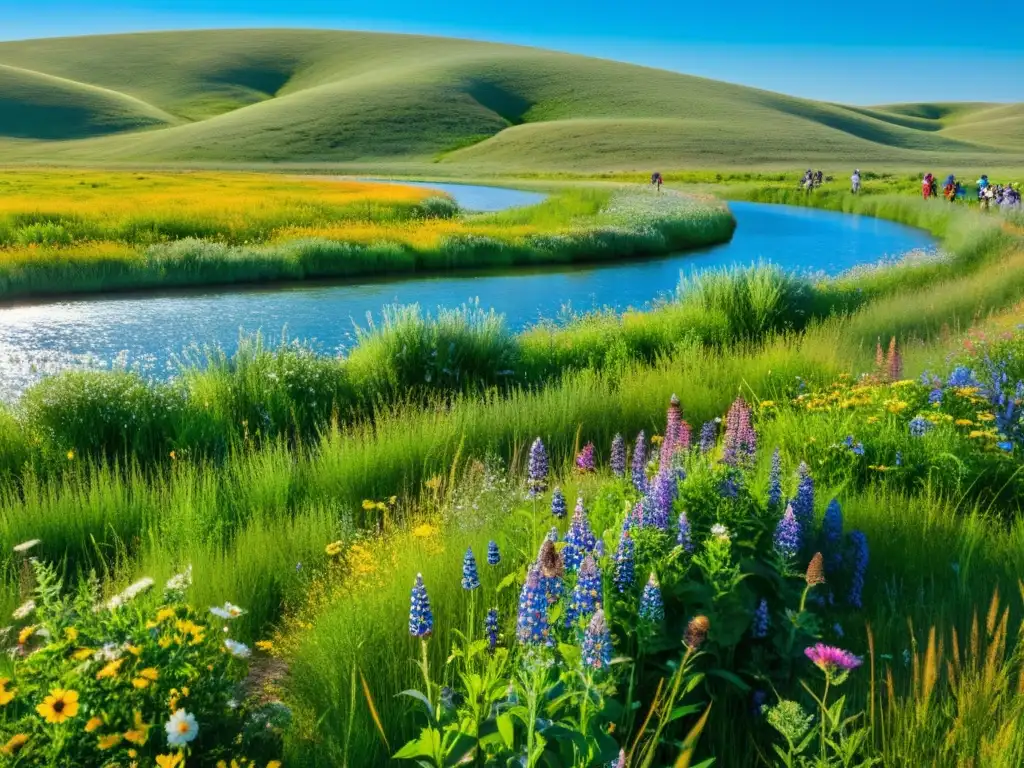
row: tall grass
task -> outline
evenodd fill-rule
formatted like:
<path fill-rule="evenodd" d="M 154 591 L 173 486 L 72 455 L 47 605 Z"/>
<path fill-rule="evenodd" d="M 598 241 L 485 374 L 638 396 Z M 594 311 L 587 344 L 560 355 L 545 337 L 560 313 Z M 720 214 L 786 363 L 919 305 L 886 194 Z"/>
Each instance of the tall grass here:
<path fill-rule="evenodd" d="M 331 207 L 329 192 L 320 203 L 310 195 L 330 188 L 330 183 L 292 182 L 303 203 L 297 203 L 272 186 L 255 216 L 243 216 L 239 201 L 228 194 L 224 210 L 204 210 L 202 221 L 191 221 L 188 204 L 178 211 L 173 195 L 149 200 L 160 223 L 123 220 L 113 201 L 98 209 L 59 197 L 47 205 L 66 206 L 68 212 L 43 213 L 26 209 L 34 203 L 30 193 L 9 203 L 19 209 L 4 217 L 0 205 L 0 298 L 105 291 L 348 277 L 372 274 L 510 267 L 519 264 L 595 261 L 664 253 L 722 242 L 731 236 L 735 223 L 724 205 L 674 195 L 649 198 L 642 190 L 575 189 L 559 192 L 538 206 L 501 214 L 455 217 L 451 202 L 416 190 L 416 196 L 389 190 L 406 188 L 377 184 L 339 183 L 353 201 Z M 644 204 L 623 204 L 641 195 Z M 207 195 L 218 185 L 207 179 Z"/>

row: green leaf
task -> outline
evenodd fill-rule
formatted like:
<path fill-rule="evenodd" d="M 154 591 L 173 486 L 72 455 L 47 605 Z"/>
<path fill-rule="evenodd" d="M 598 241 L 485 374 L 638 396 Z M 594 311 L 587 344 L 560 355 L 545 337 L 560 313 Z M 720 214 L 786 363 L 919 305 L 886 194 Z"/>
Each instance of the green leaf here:
<path fill-rule="evenodd" d="M 518 574 L 514 572 L 506 576 L 496 587 L 496 593 L 499 593 L 517 581 Z"/>
<path fill-rule="evenodd" d="M 396 696 L 408 696 L 421 702 L 427 710 L 429 716 L 432 720 L 436 719 L 433 706 L 425 694 L 420 691 L 412 689 L 409 689 L 396 694 Z"/>
<path fill-rule="evenodd" d="M 745 693 L 751 690 L 749 685 L 739 677 L 730 671 L 723 669 L 712 669 L 707 672 L 707 676 L 716 676 L 729 682 Z"/>
<path fill-rule="evenodd" d="M 683 705 L 672 710 L 665 722 L 666 724 L 674 721 L 680 718 L 699 712 L 704 708 L 700 705 Z"/>
<path fill-rule="evenodd" d="M 497 727 L 503 741 L 509 749 L 513 748 L 514 742 L 514 727 L 511 716 L 506 712 L 497 716 L 496 721 Z"/>

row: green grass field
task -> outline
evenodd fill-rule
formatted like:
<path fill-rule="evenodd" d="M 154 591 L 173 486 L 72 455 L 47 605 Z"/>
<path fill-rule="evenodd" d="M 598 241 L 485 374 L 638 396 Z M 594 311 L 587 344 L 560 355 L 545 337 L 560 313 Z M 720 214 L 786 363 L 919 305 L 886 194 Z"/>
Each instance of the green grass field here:
<path fill-rule="evenodd" d="M 529 48 L 440 38 L 332 31 L 275 30 L 176 32 L 20 41 L 0 44 L 0 148 L 6 161 L 47 163 L 340 164 L 355 168 L 453 175 L 564 171 L 586 173 L 625 170 L 746 167 L 867 166 L 914 169 L 940 164 L 962 168 L 1024 168 L 1021 104 L 917 104 L 864 108 L 817 102 L 650 68 Z"/>

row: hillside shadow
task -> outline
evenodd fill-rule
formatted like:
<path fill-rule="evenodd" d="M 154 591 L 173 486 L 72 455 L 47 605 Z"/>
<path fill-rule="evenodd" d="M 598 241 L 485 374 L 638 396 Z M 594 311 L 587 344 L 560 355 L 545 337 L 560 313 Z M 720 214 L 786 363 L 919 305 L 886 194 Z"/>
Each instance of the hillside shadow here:
<path fill-rule="evenodd" d="M 486 81 L 472 81 L 464 91 L 482 106 L 496 114 L 511 125 L 519 125 L 525 122 L 525 115 L 533 107 L 533 103 L 522 96 L 510 90 Z"/>

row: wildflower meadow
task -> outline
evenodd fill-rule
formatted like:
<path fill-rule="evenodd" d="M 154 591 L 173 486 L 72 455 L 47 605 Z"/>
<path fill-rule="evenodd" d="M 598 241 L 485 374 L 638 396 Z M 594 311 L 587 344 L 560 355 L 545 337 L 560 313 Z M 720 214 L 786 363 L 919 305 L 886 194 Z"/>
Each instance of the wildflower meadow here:
<path fill-rule="evenodd" d="M 251 338 L 234 357 L 208 351 L 162 383 L 129 371 L 68 372 L 45 379 L 0 409 L 0 605 L 9 616 L 0 635 L 0 766 L 260 767 L 405 765 L 545 768 L 1018 766 L 1023 764 L 1024 499 L 1024 330 L 1019 235 L 975 211 L 935 207 L 894 193 L 858 198 L 825 193 L 810 204 L 852 209 L 926 226 L 943 240 L 941 258 L 889 264 L 828 280 L 785 273 L 768 265 L 685 278 L 674 295 L 649 310 L 581 315 L 511 335 L 496 315 L 471 309 L 430 317 L 416 308 L 394 309 L 343 358 L 325 357 L 298 343 L 275 349 Z M 482 216 L 473 226 L 539 226 L 573 207 L 614 229 L 628 220 L 662 240 L 677 219 L 647 200 L 584 191 L 542 208 Z M 422 225 L 444 229 L 452 221 L 436 216 Z"/>

